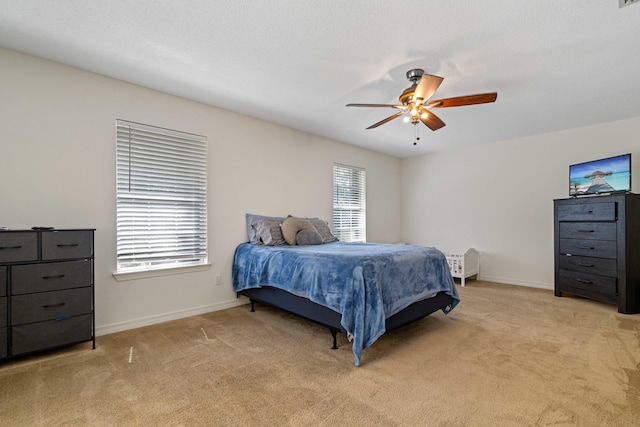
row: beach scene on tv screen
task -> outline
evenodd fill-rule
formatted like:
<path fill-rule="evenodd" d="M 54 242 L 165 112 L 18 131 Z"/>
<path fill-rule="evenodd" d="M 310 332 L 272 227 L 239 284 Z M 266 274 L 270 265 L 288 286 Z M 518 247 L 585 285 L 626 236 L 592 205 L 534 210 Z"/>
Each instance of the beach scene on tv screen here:
<path fill-rule="evenodd" d="M 619 191 L 626 191 L 630 190 L 630 165 L 629 156 L 623 156 L 605 159 L 570 166 L 570 195 L 607 193 Z"/>

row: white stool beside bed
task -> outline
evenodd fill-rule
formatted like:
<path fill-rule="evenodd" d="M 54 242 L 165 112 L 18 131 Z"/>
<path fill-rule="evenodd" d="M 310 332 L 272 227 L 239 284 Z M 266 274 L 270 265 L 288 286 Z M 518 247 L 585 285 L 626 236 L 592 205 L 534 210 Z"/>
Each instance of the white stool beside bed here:
<path fill-rule="evenodd" d="M 477 279 L 479 274 L 480 256 L 479 251 L 473 248 L 469 248 L 464 254 L 445 254 L 451 273 L 454 278 L 459 278 L 461 282 L 461 286 L 464 287 L 466 278 L 475 275 Z"/>

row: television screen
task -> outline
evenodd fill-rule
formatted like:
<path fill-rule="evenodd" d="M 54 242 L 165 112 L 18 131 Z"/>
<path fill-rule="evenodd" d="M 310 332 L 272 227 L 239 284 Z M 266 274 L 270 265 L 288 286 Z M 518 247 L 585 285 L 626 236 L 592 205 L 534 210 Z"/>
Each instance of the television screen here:
<path fill-rule="evenodd" d="M 569 174 L 570 176 L 570 186 L 569 195 L 573 196 L 619 192 L 626 192 L 631 190 L 631 153 L 619 156 L 591 161 L 570 166 Z"/>

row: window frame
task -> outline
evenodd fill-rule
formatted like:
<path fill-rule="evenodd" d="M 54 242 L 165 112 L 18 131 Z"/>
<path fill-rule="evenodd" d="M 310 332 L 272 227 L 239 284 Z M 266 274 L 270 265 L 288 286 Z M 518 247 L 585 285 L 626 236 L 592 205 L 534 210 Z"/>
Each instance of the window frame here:
<path fill-rule="evenodd" d="M 125 120 L 116 119 L 116 271 L 113 276 L 118 280 L 155 276 L 209 268 L 207 232 L 208 202 L 207 194 L 208 174 L 208 139 L 204 136 Z"/>
<path fill-rule="evenodd" d="M 333 169 L 333 230 L 334 234 L 340 241 L 349 242 L 366 242 L 366 170 L 363 168 L 334 162 Z"/>

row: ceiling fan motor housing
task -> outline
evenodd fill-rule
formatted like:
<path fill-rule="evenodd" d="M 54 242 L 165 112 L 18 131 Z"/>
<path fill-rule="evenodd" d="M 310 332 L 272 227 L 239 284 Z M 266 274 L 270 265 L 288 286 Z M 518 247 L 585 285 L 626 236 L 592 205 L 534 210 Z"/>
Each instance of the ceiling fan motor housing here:
<path fill-rule="evenodd" d="M 424 74 L 424 70 L 420 69 L 411 69 L 406 74 L 407 79 L 413 84 L 409 88 L 405 89 L 399 97 L 399 101 L 404 105 L 409 104 L 412 100 L 417 86 L 420 80 Z"/>

